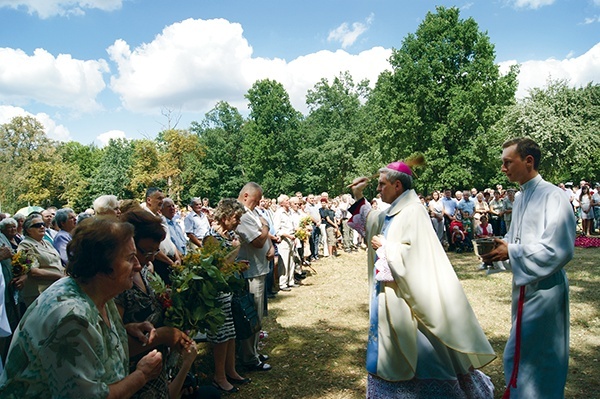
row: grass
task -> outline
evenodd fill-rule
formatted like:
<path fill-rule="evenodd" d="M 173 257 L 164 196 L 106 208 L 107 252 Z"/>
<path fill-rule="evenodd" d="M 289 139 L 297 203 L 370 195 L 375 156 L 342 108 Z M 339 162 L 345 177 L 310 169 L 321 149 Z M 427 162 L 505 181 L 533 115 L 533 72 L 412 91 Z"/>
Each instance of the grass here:
<path fill-rule="evenodd" d="M 269 314 L 263 325 L 269 336 L 261 342 L 264 346 L 262 352 L 271 356 L 269 362 L 274 368 L 268 372 L 250 372 L 243 374 L 252 378 L 252 383 L 241 388 L 237 398 L 267 399 L 294 398 L 353 399 L 364 398 L 366 389 L 365 352 L 368 323 L 368 298 L 366 268 L 366 254 L 361 251 L 331 259 L 325 258 L 313 264 L 315 272 L 304 281 L 304 285 L 289 292 L 282 292 L 269 303 Z M 566 398 L 600 398 L 600 275 L 600 249 L 576 249 L 574 258 L 566 267 L 571 287 L 571 353 L 569 375 L 565 394 Z M 490 276 L 476 270 L 479 262 L 473 254 L 451 254 L 449 256 L 480 323 L 499 358 L 482 370 L 492 378 L 496 391 L 495 398 L 501 398 L 504 387 L 504 380 L 501 356 L 509 333 L 510 313 L 511 277 L 509 273 L 501 273 Z M 212 358 L 208 347 L 205 345 L 197 363 L 206 381 L 210 381 Z"/>

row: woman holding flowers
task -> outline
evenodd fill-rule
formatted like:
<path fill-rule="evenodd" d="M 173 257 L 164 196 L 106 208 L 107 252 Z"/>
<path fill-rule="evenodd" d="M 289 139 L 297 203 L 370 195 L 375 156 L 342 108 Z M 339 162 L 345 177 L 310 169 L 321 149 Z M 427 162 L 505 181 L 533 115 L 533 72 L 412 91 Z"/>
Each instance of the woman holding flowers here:
<path fill-rule="evenodd" d="M 214 386 L 224 392 L 230 393 L 237 392 L 238 388 L 231 384 L 245 384 L 251 382 L 249 378 L 242 377 L 236 370 L 235 355 L 235 340 L 236 336 L 231 308 L 232 292 L 223 292 L 218 298 L 226 321 L 219 327 L 215 333 L 207 332 L 208 341 L 214 344 L 213 353 L 215 368 L 215 375 L 213 381 Z M 219 241 L 221 246 L 231 249 L 229 259 L 223 260 L 233 262 L 237 254 L 240 244 L 235 231 L 245 210 L 242 204 L 235 199 L 227 198 L 221 200 L 213 214 L 214 222 L 204 241 L 215 239 Z"/>
<path fill-rule="evenodd" d="M 23 226 L 23 230 L 25 237 L 18 247 L 17 253 L 26 253 L 34 257 L 34 261 L 30 269 L 27 274 L 27 278 L 24 282 L 22 293 L 23 299 L 26 306 L 30 306 L 38 296 L 54 282 L 59 279 L 65 276 L 65 270 L 62 264 L 59 253 L 56 250 L 49 242 L 43 239 L 46 231 L 45 225 L 41 213 L 34 212 L 27 216 Z"/>
<path fill-rule="evenodd" d="M 135 230 L 134 239 L 136 250 L 136 257 L 142 267 L 133 274 L 133 286 L 116 297 L 115 301 L 125 323 L 137 323 L 147 321 L 153 324 L 156 328 L 156 338 L 141 354 L 130 358 L 130 370 L 134 370 L 139 358 L 152 349 L 156 348 L 163 354 L 163 369 L 157 378 L 149 381 L 133 396 L 137 398 L 179 398 L 185 378 L 197 354 L 195 343 L 184 333 L 178 329 L 164 325 L 164 311 L 161 304 L 149 283 L 148 276 L 152 271 L 152 262 L 159 250 L 159 245 L 166 235 L 161 219 L 141 208 L 134 208 L 121 215 L 120 220 L 133 225 Z M 169 354 L 174 351 L 179 351 L 183 359 L 183 364 L 173 381 L 169 383 L 166 364 Z"/>

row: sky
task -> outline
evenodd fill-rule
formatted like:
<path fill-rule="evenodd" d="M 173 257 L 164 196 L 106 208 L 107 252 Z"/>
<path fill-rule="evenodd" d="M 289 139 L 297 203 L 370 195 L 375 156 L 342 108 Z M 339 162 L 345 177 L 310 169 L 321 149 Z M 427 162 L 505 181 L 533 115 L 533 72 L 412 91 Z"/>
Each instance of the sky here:
<path fill-rule="evenodd" d="M 170 127 L 187 129 L 192 121 L 200 122 L 218 101 L 226 101 L 237 108 L 245 117 L 248 113 L 248 103 L 244 96 L 255 81 L 267 78 L 280 82 L 289 94 L 292 105 L 300 112 L 307 114 L 306 92 L 323 78 L 330 80 L 348 70 L 356 82 L 367 78 L 373 86 L 382 70 L 391 69 L 388 61 L 393 48 L 400 49 L 407 34 L 415 33 L 428 12 L 435 12 L 436 6 L 459 7 L 461 19 L 473 18 L 495 46 L 496 62 L 504 72 L 511 64 L 520 63 L 518 98 L 525 98 L 531 88 L 545 87 L 549 79 L 565 79 L 573 88 L 600 82 L 600 0 L 467 0 L 459 2 L 418 0 L 50 0 L 0 0 L 0 123 L 8 123 L 15 116 L 35 116 L 51 139 L 104 146 L 110 138 L 155 138 L 158 132 Z"/>

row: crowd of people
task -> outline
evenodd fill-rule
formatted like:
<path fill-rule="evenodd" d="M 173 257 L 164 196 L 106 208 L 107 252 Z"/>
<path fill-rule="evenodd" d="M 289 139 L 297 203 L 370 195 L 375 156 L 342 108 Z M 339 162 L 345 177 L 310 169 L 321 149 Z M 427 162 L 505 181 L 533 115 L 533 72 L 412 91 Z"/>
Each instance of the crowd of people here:
<path fill-rule="evenodd" d="M 388 228 L 395 229 L 391 214 L 403 208 L 396 202 L 405 192 L 418 199 L 432 225 L 425 229 L 445 251 L 471 251 L 474 238 L 506 236 L 513 221 L 513 204 L 521 192 L 498 185 L 495 189 L 445 190 L 418 197 L 412 188 L 410 169 L 390 163 L 380 179 L 379 194 L 368 203 L 368 209 L 377 211 L 381 218 L 379 227 L 356 226 L 356 207 L 365 203 L 362 193 L 367 180 L 359 180 L 352 185 L 353 196 L 345 193 L 330 199 L 328 193 L 280 195 L 275 199 L 266 198 L 260 185 L 251 182 L 241 188 L 238 198 L 223 199 L 213 208 L 207 198 L 197 197 L 181 208 L 158 187 L 149 187 L 142 203 L 105 194 L 94 201 L 92 207 L 78 214 L 70 208 L 50 208 L 24 215 L 0 215 L 0 260 L 2 265 L 0 319 L 0 356 L 5 369 L 0 379 L 0 397 L 38 397 L 83 395 L 87 397 L 219 397 L 221 393 L 235 393 L 252 380 L 239 371 L 269 371 L 268 355 L 260 352 L 262 331 L 237 342 L 231 307 L 231 292 L 218 297 L 226 319 L 218 331 L 207 333 L 207 340 L 213 344 L 214 376 L 211 386 L 199 387 L 189 381 L 189 372 L 197 353 L 195 340 L 182 331 L 164 324 L 164 312 L 149 282 L 149 273 L 158 273 L 168 284 L 171 273 L 181 264 L 186 253 L 201 247 L 208 236 L 239 250 L 237 258 L 249 264 L 244 274 L 260 320 L 267 314 L 268 299 L 300 287 L 315 261 L 369 248 L 370 260 L 393 256 L 383 254 Z M 577 188 L 570 184 L 559 185 L 574 214 L 581 220 L 581 234 L 591 235 L 600 230 L 600 182 L 592 187 L 583 180 Z M 475 340 L 464 347 L 481 357 L 468 362 L 453 352 L 462 372 L 469 373 L 469 367 L 479 368 L 495 357 L 458 285 L 452 288 L 438 286 L 439 295 L 461 298 L 464 326 L 472 326 L 471 337 Z M 399 370 L 380 372 L 389 366 L 380 365 L 379 379 L 368 380 L 372 391 L 390 390 L 385 381 L 409 374 Z M 24 253 L 30 265 L 26 273 L 19 274 L 12 263 L 18 253 Z M 444 273 L 454 282 L 452 267 L 438 257 L 431 272 Z M 368 341 L 375 358 L 369 367 L 376 370 L 381 357 L 376 342 Z M 382 268 L 381 284 L 394 281 L 394 269 Z M 459 330 L 445 336 L 461 347 Z M 170 367 L 168 359 L 176 353 L 181 359 L 177 368 Z M 426 244 L 419 255 L 424 256 L 433 246 Z M 474 374 L 473 380 L 485 385 L 485 380 Z M 405 224 L 415 215 L 407 212 Z M 506 260 L 507 256 L 498 256 L 497 262 Z M 372 328 L 381 322 L 371 319 Z M 424 339 L 431 339 L 422 327 Z M 377 284 L 374 293 L 383 289 Z M 393 182 L 396 188 L 385 188 Z M 420 246 L 426 242 L 420 235 Z M 386 357 L 385 362 L 397 362 Z"/>

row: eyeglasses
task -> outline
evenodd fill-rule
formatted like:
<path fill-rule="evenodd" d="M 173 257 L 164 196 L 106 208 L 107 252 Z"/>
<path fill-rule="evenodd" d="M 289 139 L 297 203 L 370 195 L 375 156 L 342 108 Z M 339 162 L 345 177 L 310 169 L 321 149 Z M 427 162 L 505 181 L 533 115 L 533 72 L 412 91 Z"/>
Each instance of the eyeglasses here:
<path fill-rule="evenodd" d="M 145 259 L 149 259 L 155 257 L 160 251 L 160 249 L 159 249 L 155 251 L 145 252 L 140 248 L 138 250 L 142 253 Z"/>
<path fill-rule="evenodd" d="M 38 223 L 33 224 L 29 227 L 32 228 L 38 228 L 45 227 L 45 224 L 43 222 L 40 222 Z"/>

